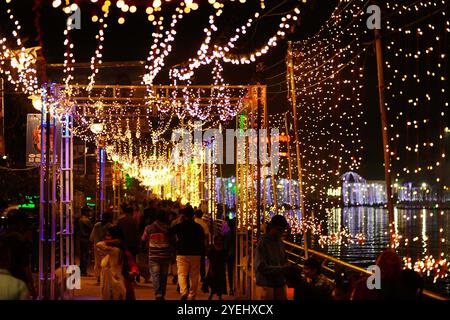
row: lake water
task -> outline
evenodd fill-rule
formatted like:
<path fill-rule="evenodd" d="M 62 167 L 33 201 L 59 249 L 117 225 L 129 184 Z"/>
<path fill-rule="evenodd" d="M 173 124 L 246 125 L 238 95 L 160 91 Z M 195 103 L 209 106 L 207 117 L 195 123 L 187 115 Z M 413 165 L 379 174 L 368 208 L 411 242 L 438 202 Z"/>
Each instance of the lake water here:
<path fill-rule="evenodd" d="M 377 257 L 388 245 L 389 240 L 388 231 L 388 215 L 386 209 L 370 207 L 348 207 L 334 209 L 327 222 L 329 235 L 333 232 L 338 232 L 343 228 L 347 228 L 350 235 L 364 234 L 364 241 L 349 241 L 345 241 L 339 244 L 330 244 L 322 248 L 317 239 L 313 242 L 312 247 L 348 262 L 362 266 L 367 266 L 373 264 Z M 401 257 L 410 257 L 413 262 L 423 259 L 427 256 L 431 255 L 436 259 L 440 256 L 450 261 L 450 210 L 428 209 L 407 209 L 395 208 L 394 217 L 396 232 L 402 236 L 397 251 Z M 433 271 L 426 279 L 427 288 L 442 293 L 450 295 L 450 278 L 439 279 L 433 284 Z"/>

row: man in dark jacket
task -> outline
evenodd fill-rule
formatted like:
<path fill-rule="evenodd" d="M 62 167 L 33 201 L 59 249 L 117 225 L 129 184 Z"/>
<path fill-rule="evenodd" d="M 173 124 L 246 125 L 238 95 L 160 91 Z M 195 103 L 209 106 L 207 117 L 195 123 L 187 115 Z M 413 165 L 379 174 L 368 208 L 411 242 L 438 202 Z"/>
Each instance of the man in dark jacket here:
<path fill-rule="evenodd" d="M 205 243 L 205 235 L 202 227 L 194 221 L 194 209 L 189 205 L 181 211 L 184 217 L 183 221 L 171 227 L 169 231 L 176 239 L 176 255 L 178 274 L 178 280 L 180 288 L 181 297 L 182 301 L 188 298 L 194 300 L 197 292 L 200 270 L 200 260 L 205 251 L 204 245 Z M 189 274 L 189 280 L 190 288 L 188 293 L 188 289 L 187 278 Z"/>
<path fill-rule="evenodd" d="M 267 233 L 259 242 L 256 249 L 255 263 L 256 283 L 256 291 L 257 299 L 262 300 L 286 300 L 286 284 L 285 273 L 290 270 L 284 246 L 281 238 L 288 225 L 286 219 L 280 215 L 273 216 L 269 225 L 269 229 Z"/>

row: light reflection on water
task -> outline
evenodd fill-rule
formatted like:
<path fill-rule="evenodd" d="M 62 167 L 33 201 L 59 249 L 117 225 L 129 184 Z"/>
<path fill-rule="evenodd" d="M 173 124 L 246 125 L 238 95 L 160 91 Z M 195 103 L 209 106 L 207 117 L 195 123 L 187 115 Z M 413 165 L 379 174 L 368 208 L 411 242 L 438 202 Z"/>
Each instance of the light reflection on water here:
<path fill-rule="evenodd" d="M 346 227 L 353 236 L 361 232 L 365 237 L 364 243 L 331 244 L 321 249 L 316 240 L 312 246 L 340 259 L 361 266 L 367 266 L 373 264 L 377 257 L 388 245 L 389 240 L 388 229 L 388 214 L 386 209 L 371 207 L 347 207 L 345 208 L 334 208 L 327 222 L 328 233 L 337 232 Z M 395 208 L 394 215 L 395 230 L 403 237 L 397 250 L 400 256 L 407 256 L 412 258 L 413 262 L 417 259 L 422 259 L 427 255 L 431 255 L 437 259 L 442 252 L 445 258 L 450 259 L 450 210 L 412 209 L 405 209 Z M 429 289 L 434 289 L 442 293 L 450 294 L 450 281 L 448 277 L 445 281 L 439 280 Z"/>

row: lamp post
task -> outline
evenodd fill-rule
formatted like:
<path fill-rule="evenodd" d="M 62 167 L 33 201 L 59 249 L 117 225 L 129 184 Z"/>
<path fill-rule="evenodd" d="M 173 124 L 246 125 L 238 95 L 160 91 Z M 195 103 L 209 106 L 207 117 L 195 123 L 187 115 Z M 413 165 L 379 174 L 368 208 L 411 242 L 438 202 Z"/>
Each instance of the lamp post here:
<path fill-rule="evenodd" d="M 378 85 L 379 105 L 381 120 L 382 139 L 383 143 L 384 167 L 385 175 L 386 191 L 389 225 L 390 239 L 391 247 L 393 244 L 393 239 L 394 231 L 393 227 L 394 221 L 394 212 L 392 192 L 391 181 L 390 151 L 389 143 L 387 109 L 384 100 L 384 91 L 385 87 L 384 82 L 383 60 L 382 51 L 381 35 L 379 29 L 374 29 L 374 43 L 376 56 L 377 66 Z"/>
<path fill-rule="evenodd" d="M 90 129 L 96 136 L 96 142 L 97 152 L 96 150 L 97 160 L 96 180 L 97 188 L 97 204 L 95 212 L 95 218 L 102 218 L 104 212 L 105 202 L 105 192 L 104 188 L 105 172 L 106 152 L 105 154 L 104 142 L 99 136 L 103 131 L 103 123 L 94 123 L 90 125 Z"/>

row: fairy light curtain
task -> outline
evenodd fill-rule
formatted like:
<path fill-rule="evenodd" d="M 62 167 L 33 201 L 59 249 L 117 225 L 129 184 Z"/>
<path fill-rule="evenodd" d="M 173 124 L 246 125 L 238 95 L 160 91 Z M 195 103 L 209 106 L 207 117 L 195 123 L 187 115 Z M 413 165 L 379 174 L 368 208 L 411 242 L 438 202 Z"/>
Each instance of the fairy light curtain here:
<path fill-rule="evenodd" d="M 448 109 L 449 103 L 448 84 L 448 43 L 450 28 L 447 1 L 387 1 L 384 8 L 385 31 L 384 36 L 386 89 L 385 94 L 389 119 L 390 153 L 394 187 L 398 192 L 400 201 L 406 203 L 417 203 L 427 208 L 416 214 L 406 211 L 396 213 L 398 224 L 396 246 L 404 256 L 405 266 L 428 276 L 436 283 L 439 279 L 448 277 L 450 251 L 446 237 L 448 233 L 448 211 L 445 206 L 449 199 L 449 186 L 448 137 Z M 411 225 L 408 220 L 415 219 L 422 227 L 422 232 L 417 235 L 410 229 Z"/>
<path fill-rule="evenodd" d="M 365 26 L 365 18 L 364 1 L 341 1 L 329 20 L 319 32 L 310 38 L 293 44 L 294 81 L 297 98 L 298 122 L 303 172 L 303 186 L 306 211 L 322 217 L 328 213 L 328 209 L 339 203 L 327 196 L 328 189 L 337 189 L 340 183 L 339 178 L 345 171 L 355 171 L 359 168 L 363 143 L 359 137 L 360 129 L 364 124 L 363 119 L 364 108 L 361 94 L 363 83 L 365 57 L 368 48 L 367 41 L 368 31 L 360 26 Z M 294 168 L 294 177 L 298 177 L 297 168 Z M 291 124 L 290 135 L 294 136 Z M 293 150 L 295 156 L 295 146 Z"/>
<path fill-rule="evenodd" d="M 382 34 L 385 77 L 385 96 L 388 114 L 389 147 L 394 191 L 408 201 L 402 188 L 422 193 L 421 201 L 433 203 L 434 209 L 425 209 L 419 214 L 402 213 L 395 209 L 395 246 L 404 259 L 406 267 L 415 269 L 435 281 L 448 276 L 448 246 L 445 237 L 448 221 L 446 211 L 440 207 L 448 198 L 448 165 L 446 147 L 448 132 L 448 81 L 447 66 L 449 22 L 447 14 L 448 4 L 444 1 L 411 1 L 388 1 L 382 5 Z M 377 107 L 372 103 L 365 103 L 365 94 L 368 89 L 364 71 L 368 59 L 375 59 L 367 53 L 372 49 L 373 36 L 366 27 L 366 1 L 340 1 L 330 19 L 316 35 L 308 39 L 294 44 L 294 72 L 298 106 L 306 210 L 316 214 L 322 212 L 326 215 L 329 207 L 333 206 L 333 199 L 326 194 L 327 188 L 336 189 L 339 185 L 339 176 L 348 170 L 357 172 L 362 160 L 363 145 L 368 145 L 369 141 L 361 141 L 360 129 L 364 124 L 364 109 L 370 107 Z M 324 232 L 327 225 L 326 220 L 303 221 L 307 228 L 314 225 L 320 244 L 342 243 L 347 236 L 345 224 L 340 226 L 341 230 Z M 422 234 L 416 236 L 411 234 L 409 219 L 421 219 Z M 429 224 L 437 224 L 437 233 L 433 234 Z M 360 235 L 349 235 L 360 242 L 364 242 Z"/>

